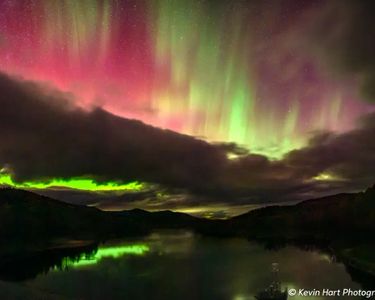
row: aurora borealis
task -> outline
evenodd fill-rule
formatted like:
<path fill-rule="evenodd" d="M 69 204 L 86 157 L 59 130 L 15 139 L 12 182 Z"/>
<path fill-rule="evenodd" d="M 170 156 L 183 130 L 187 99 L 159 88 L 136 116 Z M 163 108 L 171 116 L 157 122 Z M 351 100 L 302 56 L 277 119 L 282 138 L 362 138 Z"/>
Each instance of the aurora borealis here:
<path fill-rule="evenodd" d="M 107 182 L 103 184 L 97 183 L 91 179 L 86 179 L 74 178 L 66 180 L 59 179 L 55 179 L 49 180 L 45 182 L 26 182 L 20 183 L 14 182 L 9 174 L 0 174 L 0 185 L 6 185 L 18 188 L 22 188 L 25 189 L 29 188 L 36 189 L 59 188 L 68 188 L 81 190 L 92 191 L 116 191 L 137 190 L 141 190 L 143 185 L 138 182 L 132 182 L 125 184 L 121 184 L 114 182 Z"/>
<path fill-rule="evenodd" d="M 210 1 L 148 1 L 84 0 L 44 1 L 24 0 L 20 1 L 1 1 L 0 12 L 1 45 L 0 50 L 1 70 L 33 80 L 46 82 L 66 92 L 72 93 L 76 102 L 85 107 L 100 106 L 118 115 L 140 119 L 147 123 L 219 142 L 234 142 L 245 146 L 253 151 L 276 159 L 291 150 L 305 146 L 309 131 L 328 129 L 342 131 L 352 128 L 356 118 L 369 108 L 364 104 L 357 104 L 355 92 L 348 91 L 343 84 L 329 77 L 327 73 L 313 54 L 303 50 L 298 43 L 305 33 L 300 26 L 308 27 L 305 20 L 315 13 L 313 4 L 292 4 L 288 1 L 263 4 L 259 7 L 239 1 L 218 4 Z"/>
<path fill-rule="evenodd" d="M 31 92 L 39 91 L 44 104 L 53 106 L 58 97 L 80 110 L 69 117 L 69 109 L 52 115 L 66 125 L 48 125 L 51 120 L 40 121 L 39 127 L 50 128 L 51 132 L 34 131 L 13 126 L 0 128 L 0 170 L 0 184 L 41 189 L 59 187 L 91 191 L 130 190 L 136 192 L 150 183 L 189 191 L 189 195 L 214 194 L 227 195 L 233 192 L 241 198 L 241 205 L 260 203 L 265 198 L 273 198 L 276 193 L 293 190 L 293 200 L 342 190 L 343 183 L 355 179 L 351 190 L 358 190 L 375 179 L 366 175 L 360 180 L 361 166 L 372 165 L 372 153 L 368 162 L 354 160 L 353 153 L 339 155 L 332 161 L 319 152 L 320 161 L 316 158 L 305 159 L 305 155 L 324 150 L 331 155 L 341 146 L 340 152 L 352 148 L 340 140 L 369 136 L 370 121 L 358 121 L 373 113 L 372 94 L 373 63 L 370 54 L 372 35 L 371 30 L 362 40 L 356 31 L 368 23 L 366 1 L 290 1 L 138 0 L 1 0 L 0 5 L 0 71 L 14 80 L 39 85 Z M 141 127 L 131 135 L 133 125 L 107 120 L 116 118 L 135 119 L 159 129 L 166 129 L 193 137 L 191 143 L 185 135 L 178 138 L 168 131 L 144 129 L 148 138 L 159 138 L 153 145 L 156 153 L 149 153 Z M 74 137 L 77 149 L 61 151 L 65 144 L 56 140 L 63 133 Z M 100 143 L 83 137 L 78 132 L 96 135 L 107 141 Z M 39 152 L 33 166 L 23 158 L 33 152 Z M 15 120 L 16 113 L 5 110 L 3 119 Z M 57 146 L 52 150 L 38 149 L 46 141 Z M 20 141 L 33 141 L 26 147 L 20 142 L 12 142 L 11 135 L 18 136 Z M 22 120 L 33 123 L 36 119 L 23 116 Z M 174 209 L 182 204 L 177 200 L 171 205 Z M 46 107 L 46 113 L 39 116 L 41 120 L 51 111 Z M 128 150 L 125 143 L 131 143 L 134 149 Z M 352 51 L 352 38 L 358 47 Z M 272 191 L 269 197 L 266 191 L 270 186 Z M 219 200 L 221 208 L 227 200 Z M 104 117 L 97 110 L 108 112 Z M 38 103 L 36 111 L 44 110 Z M 44 156 L 46 163 L 39 163 Z M 170 137 L 163 138 L 165 131 Z"/>

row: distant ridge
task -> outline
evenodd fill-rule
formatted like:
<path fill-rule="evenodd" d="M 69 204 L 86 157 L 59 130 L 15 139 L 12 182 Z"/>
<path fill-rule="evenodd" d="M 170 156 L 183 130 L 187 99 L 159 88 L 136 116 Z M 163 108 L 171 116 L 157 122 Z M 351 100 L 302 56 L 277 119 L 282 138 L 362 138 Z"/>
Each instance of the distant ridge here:
<path fill-rule="evenodd" d="M 145 235 L 156 229 L 186 229 L 205 235 L 227 237 L 244 237 L 257 240 L 268 245 L 284 245 L 288 243 L 307 245 L 308 244 L 332 250 L 351 267 L 367 274 L 375 274 L 373 263 L 375 259 L 375 188 L 374 186 L 361 193 L 351 194 L 340 194 L 303 202 L 289 206 L 271 206 L 255 210 L 227 220 L 214 220 L 200 219 L 186 214 L 169 211 L 150 212 L 139 209 L 116 212 L 106 212 L 95 208 L 65 203 L 27 191 L 8 188 L 0 189 L 0 261 L 8 253 L 30 249 L 49 249 L 56 241 L 67 240 L 76 240 L 98 242 L 109 239 Z"/>
<path fill-rule="evenodd" d="M 45 242 L 61 238 L 72 239 L 101 240 L 116 237 L 122 237 L 148 234 L 152 229 L 159 228 L 194 228 L 193 223 L 200 220 L 188 215 L 181 213 L 174 213 L 170 211 L 150 212 L 139 209 L 117 212 L 108 212 L 102 211 L 97 208 L 71 204 L 60 201 L 28 191 L 11 188 L 0 188 L 0 241 L 15 241 L 30 242 L 34 243 L 38 241 Z"/>

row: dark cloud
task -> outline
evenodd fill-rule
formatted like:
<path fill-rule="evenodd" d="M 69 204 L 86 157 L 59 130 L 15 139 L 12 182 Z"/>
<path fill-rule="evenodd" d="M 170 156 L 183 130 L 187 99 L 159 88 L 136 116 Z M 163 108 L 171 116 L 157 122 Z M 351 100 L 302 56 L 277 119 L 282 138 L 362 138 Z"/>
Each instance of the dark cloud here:
<path fill-rule="evenodd" d="M 349 186 L 355 184 L 364 186 L 370 185 L 374 182 L 375 158 L 375 112 L 362 118 L 358 127 L 351 131 L 342 134 L 324 133 L 313 138 L 308 146 L 300 150 L 291 152 L 284 160 L 285 164 L 296 171 L 300 176 L 311 177 L 323 172 L 332 174 L 349 182 Z"/>
<path fill-rule="evenodd" d="M 200 207 L 213 208 L 212 213 L 218 212 L 222 217 L 225 212 L 224 207 L 238 211 L 236 207 L 246 207 L 268 203 L 294 201 L 347 191 L 356 191 L 373 184 L 375 180 L 375 113 L 364 117 L 356 129 L 342 134 L 323 132 L 312 137 L 306 147 L 291 152 L 282 160 L 272 161 L 263 156 L 250 153 L 235 144 L 210 144 L 196 138 L 149 126 L 141 122 L 118 117 L 100 109 L 89 112 L 74 107 L 69 95 L 59 93 L 33 83 L 14 79 L 0 74 L 0 166 L 5 166 L 12 174 L 15 180 L 22 181 L 88 176 L 100 181 L 122 181 L 137 180 L 154 184 L 149 191 L 140 193 L 100 194 L 65 191 L 46 191 L 57 198 L 102 207 L 118 207 L 122 208 L 138 206 L 156 209 L 168 209 Z M 330 177 L 323 180 L 313 180 L 323 174 Z"/>
<path fill-rule="evenodd" d="M 1 74 L 0 79 L 0 165 L 8 167 L 16 180 L 21 181 L 54 177 L 67 178 L 93 174 L 98 181 L 117 180 L 125 181 L 134 180 L 195 187 L 214 178 L 225 159 L 225 152 L 203 141 L 181 134 L 148 126 L 139 121 L 120 118 L 100 109 L 88 112 L 72 107 L 64 95 L 48 92 L 33 83 L 16 81 Z"/>

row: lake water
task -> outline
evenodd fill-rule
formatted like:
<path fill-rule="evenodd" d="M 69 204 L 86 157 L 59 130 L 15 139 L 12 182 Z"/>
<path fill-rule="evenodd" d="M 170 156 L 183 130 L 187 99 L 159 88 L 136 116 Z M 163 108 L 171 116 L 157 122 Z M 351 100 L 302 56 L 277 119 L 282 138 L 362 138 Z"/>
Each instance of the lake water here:
<path fill-rule="evenodd" d="M 261 245 L 241 239 L 219 239 L 196 236 L 188 232 L 169 231 L 155 233 L 145 238 L 107 243 L 92 252 L 87 252 L 73 258 L 61 258 L 60 267 L 43 268 L 44 271 L 32 279 L 27 279 L 20 282 L 0 281 L 0 299 L 147 299 L 230 299 L 237 300 L 252 299 L 257 292 L 267 286 L 270 280 L 270 267 L 273 262 L 278 262 L 280 267 L 280 277 L 283 287 L 311 289 L 341 289 L 345 288 L 360 289 L 360 285 L 352 280 L 343 264 L 334 262 L 329 255 L 314 251 L 305 251 L 291 246 L 276 250 L 265 250 Z M 295 296 L 288 299 L 325 299 L 325 297 L 299 297 Z M 17 268 L 28 267 L 18 265 Z M 336 297 L 327 297 L 328 300 Z"/>

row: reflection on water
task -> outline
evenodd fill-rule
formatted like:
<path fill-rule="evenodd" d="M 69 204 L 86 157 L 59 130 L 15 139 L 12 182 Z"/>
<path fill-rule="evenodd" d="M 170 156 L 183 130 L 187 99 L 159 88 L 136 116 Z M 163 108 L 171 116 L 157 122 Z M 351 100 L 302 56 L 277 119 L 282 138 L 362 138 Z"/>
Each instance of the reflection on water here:
<path fill-rule="evenodd" d="M 70 267 L 78 267 L 90 265 L 99 263 L 102 259 L 110 257 L 111 258 L 118 258 L 125 255 L 143 255 L 150 250 L 148 246 L 144 244 L 133 244 L 129 245 L 121 245 L 107 246 L 103 246 L 99 248 L 90 253 L 82 253 L 81 255 L 74 257 L 64 257 L 62 260 L 62 268 L 55 268 L 59 270 L 63 269 L 66 270 Z"/>
<path fill-rule="evenodd" d="M 345 288 L 360 289 L 360 285 L 352 280 L 344 265 L 333 261 L 329 255 L 315 251 L 306 251 L 290 246 L 275 250 L 266 250 L 261 245 L 241 239 L 219 239 L 199 237 L 187 232 L 170 231 L 155 233 L 145 238 L 123 241 L 114 241 L 83 252 L 79 255 L 60 257 L 59 267 L 53 266 L 47 273 L 46 268 L 35 278 L 16 283 L 0 281 L 1 299 L 203 299 L 234 299 L 238 300 L 251 299 L 261 289 L 267 286 L 270 281 L 270 265 L 274 262 L 280 263 L 280 277 L 283 287 L 313 289 L 340 289 Z M 315 297 L 310 299 L 325 299 Z"/>
<path fill-rule="evenodd" d="M 89 257 L 95 254 L 99 248 L 93 243 L 92 245 L 78 246 L 77 247 L 57 248 L 52 250 L 40 252 L 23 252 L 18 250 L 17 252 L 12 254 L 8 253 L 5 257 L 2 256 L 0 260 L 0 280 L 9 281 L 23 281 L 28 279 L 32 279 L 42 273 L 47 273 L 52 270 L 62 270 L 66 269 L 65 261 L 79 261 L 81 257 Z"/>

